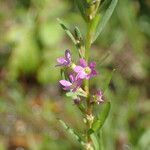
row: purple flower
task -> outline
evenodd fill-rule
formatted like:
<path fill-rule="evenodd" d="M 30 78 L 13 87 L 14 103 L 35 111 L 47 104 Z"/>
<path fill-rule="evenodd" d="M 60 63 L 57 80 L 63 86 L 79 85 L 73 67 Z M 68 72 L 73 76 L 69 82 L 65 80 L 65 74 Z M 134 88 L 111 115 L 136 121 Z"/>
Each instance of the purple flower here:
<path fill-rule="evenodd" d="M 63 57 L 57 58 L 57 60 L 58 64 L 55 66 L 69 66 L 71 63 L 71 55 L 70 50 L 66 50 L 65 53 L 65 57 Z"/>
<path fill-rule="evenodd" d="M 77 74 L 77 77 L 81 79 L 89 79 L 97 75 L 97 73 L 95 69 L 96 63 L 95 62 L 91 62 L 88 66 L 87 62 L 83 59 L 80 59 L 79 63 L 80 65 L 75 67 L 74 70 Z"/>
<path fill-rule="evenodd" d="M 70 81 L 64 80 L 60 80 L 59 82 L 63 87 L 64 90 L 72 90 L 72 92 L 78 91 L 76 90 L 79 89 L 82 83 L 82 80 L 76 77 L 76 76 L 72 74 L 70 75 L 69 76 Z"/>
<path fill-rule="evenodd" d="M 101 90 L 98 90 L 95 96 L 96 98 L 97 105 L 98 104 L 103 103 L 104 102 L 103 98 L 103 94 Z"/>

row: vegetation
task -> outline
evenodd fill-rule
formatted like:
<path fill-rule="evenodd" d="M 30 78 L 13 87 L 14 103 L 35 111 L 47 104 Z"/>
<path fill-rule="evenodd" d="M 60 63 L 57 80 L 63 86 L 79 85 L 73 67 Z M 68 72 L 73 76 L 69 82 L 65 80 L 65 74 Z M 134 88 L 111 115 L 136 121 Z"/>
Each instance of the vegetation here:
<path fill-rule="evenodd" d="M 61 18 L 68 28 L 73 32 L 75 25 L 81 30 L 83 35 L 86 33 L 85 22 L 80 14 L 77 6 L 73 0 L 55 0 L 55 4 L 52 0 L 1 0 L 0 3 L 0 123 L 0 150 L 13 150 L 17 148 L 36 150 L 47 150 L 51 149 L 56 150 L 61 148 L 62 150 L 73 149 L 82 149 L 78 141 L 62 128 L 57 118 L 61 118 L 69 127 L 74 128 L 80 133 L 85 129 L 81 114 L 70 99 L 66 97 L 58 82 L 61 78 L 59 68 L 55 67 L 57 58 L 63 55 L 65 49 L 70 48 L 72 51 L 73 60 L 77 60 L 78 56 L 76 48 L 61 28 L 56 18 Z M 149 57 L 150 39 L 150 4 L 148 0 L 119 0 L 117 6 L 114 11 L 111 18 L 93 45 L 90 54 L 90 59 L 97 62 L 97 69 L 100 75 L 92 79 L 90 83 L 93 90 L 100 86 L 104 91 L 109 80 L 108 78 L 115 68 L 109 87 L 105 93 L 105 99 L 111 102 L 111 109 L 101 134 L 103 146 L 101 149 L 108 150 L 121 150 L 126 149 L 145 150 L 149 149 L 150 143 L 150 119 L 149 115 L 150 111 L 149 107 L 150 103 L 149 85 L 150 77 L 150 61 Z M 104 15 L 108 7 L 107 2 L 103 9 L 101 18 Z M 99 104 L 96 111 L 102 108 Z M 109 5 L 111 0 L 108 0 Z"/>

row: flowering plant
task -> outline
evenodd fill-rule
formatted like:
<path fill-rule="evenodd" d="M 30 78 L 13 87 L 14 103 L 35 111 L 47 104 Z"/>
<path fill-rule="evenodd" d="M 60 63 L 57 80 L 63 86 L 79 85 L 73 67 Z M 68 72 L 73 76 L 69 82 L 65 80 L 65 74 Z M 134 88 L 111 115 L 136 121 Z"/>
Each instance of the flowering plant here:
<path fill-rule="evenodd" d="M 65 52 L 65 54 L 63 57 L 57 58 L 57 62 L 56 67 L 60 67 L 61 71 L 64 75 L 63 79 L 59 81 L 60 85 L 61 85 L 62 89 L 66 91 L 66 95 L 72 98 L 75 104 L 83 114 L 84 122 L 86 125 L 86 131 L 82 137 L 79 135 L 63 121 L 59 120 L 64 127 L 69 132 L 80 142 L 84 149 L 89 150 L 97 150 L 101 149 L 101 145 L 99 142 L 101 139 L 98 133 L 101 129 L 109 113 L 110 107 L 110 102 L 104 99 L 104 91 L 97 89 L 93 95 L 90 88 L 90 79 L 100 74 L 96 70 L 96 62 L 89 62 L 90 56 L 90 52 L 91 46 L 100 34 L 111 16 L 117 4 L 117 0 L 111 0 L 111 2 L 107 0 L 102 1 L 100 0 L 75 0 L 76 3 L 81 13 L 81 14 L 87 25 L 87 32 L 84 38 L 79 30 L 76 26 L 73 34 L 60 19 L 58 20 L 61 26 L 74 43 L 78 51 L 79 55 L 79 59 L 77 65 L 72 58 L 71 52 L 68 48 Z M 104 105 L 102 110 L 101 110 L 100 114 L 95 114 L 94 109 L 94 105 Z M 109 5 L 108 9 L 104 8 Z"/>

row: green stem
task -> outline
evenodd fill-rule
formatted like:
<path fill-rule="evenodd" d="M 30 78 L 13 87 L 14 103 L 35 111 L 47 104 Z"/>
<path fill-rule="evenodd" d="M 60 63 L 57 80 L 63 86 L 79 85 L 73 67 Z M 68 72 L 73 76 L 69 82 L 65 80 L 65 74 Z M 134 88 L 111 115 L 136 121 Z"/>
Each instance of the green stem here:
<path fill-rule="evenodd" d="M 89 60 L 91 46 L 92 42 L 93 35 L 94 35 L 97 24 L 98 19 L 99 21 L 99 17 L 100 16 L 96 15 L 100 2 L 100 1 L 101 0 L 97 1 L 96 10 L 92 10 L 95 12 L 94 17 L 90 20 L 88 21 L 87 26 L 87 32 L 85 42 L 85 57 L 87 64 Z M 84 90 L 86 91 L 87 95 L 86 103 L 87 103 L 86 115 L 87 119 L 87 124 L 86 137 L 86 141 L 87 143 L 85 144 L 90 145 L 89 147 L 87 146 L 86 149 L 86 150 L 90 150 L 94 149 L 91 147 L 93 147 L 92 140 L 89 134 L 88 135 L 88 130 L 91 128 L 93 120 L 93 108 L 90 102 L 89 84 L 89 80 L 85 80 L 84 83 Z"/>
<path fill-rule="evenodd" d="M 85 46 L 85 58 L 88 64 L 90 50 L 91 46 L 92 36 L 92 32 L 90 31 L 92 31 L 90 27 L 91 27 L 90 23 L 88 23 L 87 26 L 87 32 Z M 87 105 L 86 116 L 93 116 L 92 111 L 93 111 L 92 109 L 92 105 L 90 104 L 90 100 L 89 85 L 89 80 L 85 80 L 84 83 L 84 88 L 87 94 Z M 92 141 L 90 135 L 89 136 L 88 131 L 91 127 L 91 122 L 89 121 L 87 121 L 87 128 L 86 135 L 87 145 L 92 145 Z M 86 148 L 86 150 L 91 150 L 88 148 Z"/>
<path fill-rule="evenodd" d="M 92 37 L 91 28 L 91 23 L 89 23 L 91 22 L 87 23 L 87 32 L 85 46 L 85 57 L 88 62 L 89 59 L 89 54 L 91 46 Z"/>

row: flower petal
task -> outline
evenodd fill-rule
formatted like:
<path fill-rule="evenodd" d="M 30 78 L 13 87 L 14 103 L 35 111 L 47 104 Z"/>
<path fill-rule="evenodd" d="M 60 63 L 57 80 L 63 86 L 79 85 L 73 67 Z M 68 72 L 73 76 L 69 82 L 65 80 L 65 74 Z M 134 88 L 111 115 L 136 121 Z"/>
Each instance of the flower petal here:
<path fill-rule="evenodd" d="M 65 51 L 65 57 L 67 61 L 71 62 L 71 53 L 69 49 Z"/>
<path fill-rule="evenodd" d="M 84 68 L 80 66 L 76 66 L 74 69 L 75 72 L 78 73 L 84 70 Z"/>
<path fill-rule="evenodd" d="M 82 71 L 77 74 L 77 78 L 84 79 L 88 76 L 87 75 L 84 71 Z"/>
<path fill-rule="evenodd" d="M 85 68 L 86 66 L 87 68 L 87 62 L 85 61 L 86 60 L 81 58 L 79 61 L 80 65 Z"/>
<path fill-rule="evenodd" d="M 70 73 L 69 78 L 72 83 L 75 82 L 75 77 L 72 73 L 71 75 Z"/>
<path fill-rule="evenodd" d="M 59 57 L 61 58 L 57 58 L 57 62 L 62 65 L 65 63 L 66 63 L 66 61 L 64 57 Z"/>
<path fill-rule="evenodd" d="M 72 83 L 66 80 L 60 80 L 59 83 L 65 87 L 68 87 L 72 85 Z"/>
<path fill-rule="evenodd" d="M 95 68 L 96 64 L 96 62 L 91 62 L 89 65 L 89 66 L 91 69 Z"/>
<path fill-rule="evenodd" d="M 92 70 L 91 74 L 92 76 L 96 76 L 97 75 L 97 71 L 96 70 Z"/>

